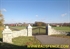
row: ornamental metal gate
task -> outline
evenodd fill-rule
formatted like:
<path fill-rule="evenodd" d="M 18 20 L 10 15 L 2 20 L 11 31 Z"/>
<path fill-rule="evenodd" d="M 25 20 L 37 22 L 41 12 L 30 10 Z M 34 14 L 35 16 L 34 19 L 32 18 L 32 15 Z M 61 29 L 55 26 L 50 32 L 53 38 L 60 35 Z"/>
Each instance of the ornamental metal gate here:
<path fill-rule="evenodd" d="M 33 35 L 48 35 L 48 34 L 47 31 L 48 33 L 47 27 L 33 27 L 32 32 Z"/>

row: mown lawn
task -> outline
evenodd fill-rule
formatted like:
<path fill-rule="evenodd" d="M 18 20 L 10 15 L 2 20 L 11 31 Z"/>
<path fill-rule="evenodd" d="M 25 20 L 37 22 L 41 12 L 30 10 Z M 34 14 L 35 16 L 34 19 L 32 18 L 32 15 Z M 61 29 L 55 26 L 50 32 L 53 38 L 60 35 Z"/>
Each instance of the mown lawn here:
<path fill-rule="evenodd" d="M 61 31 L 70 32 L 70 27 L 52 27 L 55 29 Z"/>
<path fill-rule="evenodd" d="M 33 37 L 18 37 L 13 39 L 14 46 L 15 45 L 20 45 L 18 46 L 29 45 L 36 45 L 41 44 L 39 41 L 32 36 Z"/>
<path fill-rule="evenodd" d="M 15 26 L 10 26 L 9 28 L 14 31 L 14 30 L 18 29 L 16 30 L 20 30 L 26 28 L 25 26 L 20 26 L 22 27 L 18 26 L 17 27 Z"/>

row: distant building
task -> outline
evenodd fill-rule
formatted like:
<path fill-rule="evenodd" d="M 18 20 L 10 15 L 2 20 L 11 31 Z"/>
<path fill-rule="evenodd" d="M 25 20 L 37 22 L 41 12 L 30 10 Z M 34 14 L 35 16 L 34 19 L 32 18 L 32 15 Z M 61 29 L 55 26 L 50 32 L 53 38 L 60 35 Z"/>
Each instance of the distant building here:
<path fill-rule="evenodd" d="M 56 27 L 59 27 L 61 25 L 56 25 Z"/>

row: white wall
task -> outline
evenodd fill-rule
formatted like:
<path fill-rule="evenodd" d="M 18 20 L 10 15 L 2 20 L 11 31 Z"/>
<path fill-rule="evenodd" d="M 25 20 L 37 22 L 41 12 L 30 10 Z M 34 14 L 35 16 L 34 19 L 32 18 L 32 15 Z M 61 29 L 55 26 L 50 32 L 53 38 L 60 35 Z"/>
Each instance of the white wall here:
<path fill-rule="evenodd" d="M 12 38 L 18 37 L 21 36 L 32 36 L 32 26 L 31 28 L 30 23 L 27 28 L 28 29 L 23 29 L 19 31 L 14 31 L 10 30 L 8 26 L 5 26 L 7 27 L 3 30 L 2 35 L 3 33 L 3 42 L 12 43 Z"/>
<path fill-rule="evenodd" d="M 48 30 L 48 35 L 57 35 L 58 34 L 67 35 L 67 33 L 66 32 L 58 31 L 53 28 L 48 24 L 48 28 L 47 32 Z"/>

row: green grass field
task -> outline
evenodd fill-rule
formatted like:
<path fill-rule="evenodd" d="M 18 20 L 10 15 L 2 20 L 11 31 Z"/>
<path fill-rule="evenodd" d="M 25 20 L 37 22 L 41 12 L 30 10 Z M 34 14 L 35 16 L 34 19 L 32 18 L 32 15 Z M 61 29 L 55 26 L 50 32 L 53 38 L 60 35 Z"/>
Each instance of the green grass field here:
<path fill-rule="evenodd" d="M 41 44 L 38 40 L 33 37 L 18 37 L 13 39 L 14 45 L 20 45 L 18 46 L 27 45 L 32 45 Z"/>
<path fill-rule="evenodd" d="M 20 30 L 26 28 L 25 26 L 20 27 L 20 26 L 15 27 L 17 26 L 11 27 L 10 25 L 10 28 L 13 32 L 15 29 Z"/>
<path fill-rule="evenodd" d="M 70 27 L 52 27 L 55 29 L 61 31 L 70 32 Z"/>

